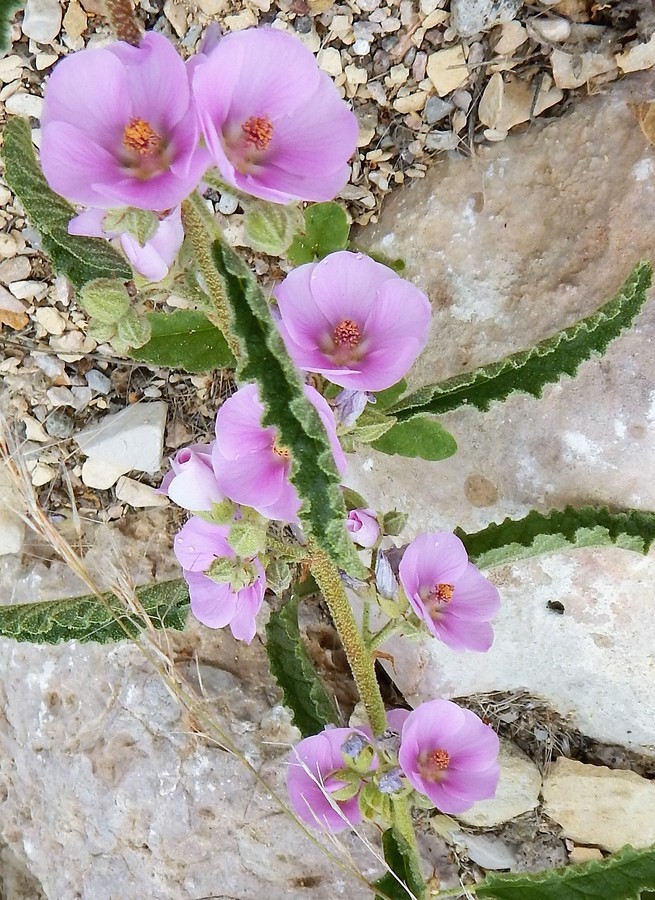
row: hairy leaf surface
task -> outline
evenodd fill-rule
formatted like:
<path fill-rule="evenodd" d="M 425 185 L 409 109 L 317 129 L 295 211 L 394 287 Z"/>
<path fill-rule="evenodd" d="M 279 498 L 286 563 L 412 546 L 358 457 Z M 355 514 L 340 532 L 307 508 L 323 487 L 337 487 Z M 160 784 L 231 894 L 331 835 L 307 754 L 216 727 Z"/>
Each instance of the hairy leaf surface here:
<path fill-rule="evenodd" d="M 491 524 L 481 531 L 469 534 L 458 528 L 454 531 L 463 542 L 471 559 L 482 569 L 511 562 L 537 555 L 565 549 L 613 544 L 619 547 L 646 554 L 655 538 L 655 513 L 627 510 L 619 512 L 611 512 L 606 508 L 589 506 L 578 509 L 568 506 L 563 510 L 543 514 L 533 510 L 521 520 L 506 519 L 500 524 Z"/>
<path fill-rule="evenodd" d="M 301 379 L 290 358 L 272 318 L 268 304 L 254 277 L 231 249 L 219 241 L 213 246 L 213 259 L 224 283 L 232 317 L 232 331 L 239 342 L 241 352 L 236 375 L 240 382 L 258 382 L 260 398 L 266 409 L 263 420 L 264 425 L 274 425 L 278 430 L 281 443 L 290 450 L 292 459 L 291 480 L 303 502 L 300 517 L 305 529 L 338 566 L 354 574 L 363 572 L 363 568 L 345 528 L 346 511 L 340 487 L 340 477 L 335 466 L 326 432 L 314 408 L 305 397 Z"/>
<path fill-rule="evenodd" d="M 132 358 L 161 366 L 179 369 L 192 373 L 202 373 L 233 366 L 234 359 L 220 330 L 208 320 L 206 315 L 195 310 L 177 310 L 171 313 L 159 312 L 148 313 L 146 317 L 151 327 L 151 337 L 147 343 L 129 354 Z"/>
<path fill-rule="evenodd" d="M 338 724 L 338 717 L 335 707 L 310 658 L 300 633 L 298 622 L 299 597 L 294 596 L 278 611 L 273 613 L 266 627 L 266 649 L 272 673 L 284 696 L 284 704 L 292 711 L 294 723 L 305 737 L 319 733 L 328 723 Z"/>
<path fill-rule="evenodd" d="M 512 354 L 499 361 L 459 375 L 437 384 L 426 386 L 403 398 L 386 410 L 400 419 L 408 418 L 420 411 L 441 414 L 465 405 L 484 411 L 495 401 L 502 401 L 515 392 L 526 393 L 538 398 L 546 384 L 557 382 L 565 373 L 573 377 L 582 362 L 593 356 L 602 354 L 616 337 L 631 324 L 645 302 L 647 289 L 651 286 L 652 267 L 643 261 L 636 266 L 617 295 L 594 313 L 529 349 Z"/>
<path fill-rule="evenodd" d="M 102 602 L 94 594 L 49 601 L 4 606 L 0 607 L 0 635 L 22 642 L 54 644 L 63 641 L 108 643 L 138 636 L 139 628 L 149 624 L 155 627 L 181 630 L 184 626 L 189 603 L 189 597 L 186 582 L 180 579 L 136 588 L 136 595 L 148 618 L 148 624 L 139 615 L 128 615 L 122 603 L 111 593 L 104 594 Z"/>
<path fill-rule="evenodd" d="M 422 900 L 425 894 L 425 884 L 421 872 L 416 869 L 410 849 L 405 839 L 394 827 L 384 832 L 382 840 L 385 861 L 396 877 L 388 872 L 373 885 L 384 894 L 384 898 L 390 900 Z"/>
<path fill-rule="evenodd" d="M 629 846 L 601 861 L 593 861 L 584 864 L 529 874 L 510 875 L 489 874 L 485 880 L 474 887 L 475 897 L 497 900 L 639 900 L 643 890 L 655 888 L 655 848 L 636 850 Z"/>
<path fill-rule="evenodd" d="M 4 128 L 2 154 L 5 164 L 5 179 L 20 201 L 31 223 L 41 235 L 43 248 L 50 258 L 55 271 L 66 275 L 77 290 L 90 281 L 100 278 L 113 278 L 128 280 L 133 277 L 132 270 L 124 258 L 103 239 L 68 235 L 68 222 L 75 214 L 74 208 L 65 200 L 50 189 L 36 159 L 32 143 L 30 127 L 26 120 L 17 117 L 9 119 Z"/>

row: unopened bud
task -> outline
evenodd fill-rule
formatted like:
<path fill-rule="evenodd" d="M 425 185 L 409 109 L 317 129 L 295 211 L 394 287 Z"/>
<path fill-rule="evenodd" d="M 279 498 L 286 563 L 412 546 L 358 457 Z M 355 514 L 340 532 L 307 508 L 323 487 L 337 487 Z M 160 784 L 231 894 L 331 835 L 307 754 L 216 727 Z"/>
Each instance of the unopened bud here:
<path fill-rule="evenodd" d="M 116 324 L 127 315 L 130 310 L 130 298 L 124 285 L 116 279 L 100 278 L 86 283 L 79 293 L 79 300 L 86 313 L 99 323 L 107 325 Z"/>

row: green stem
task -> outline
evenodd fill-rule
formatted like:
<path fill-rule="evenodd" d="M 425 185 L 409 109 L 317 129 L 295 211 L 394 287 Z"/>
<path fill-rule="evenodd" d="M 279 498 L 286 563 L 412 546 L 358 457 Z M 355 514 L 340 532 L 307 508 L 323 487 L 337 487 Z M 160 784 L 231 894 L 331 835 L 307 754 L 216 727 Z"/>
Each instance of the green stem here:
<path fill-rule="evenodd" d="M 403 619 L 391 619 L 377 632 L 371 636 L 368 642 L 368 646 L 370 650 L 373 650 L 380 646 L 391 636 L 398 631 L 402 623 Z"/>
<path fill-rule="evenodd" d="M 356 623 L 353 613 L 337 568 L 324 551 L 313 545 L 311 549 L 311 571 L 326 601 L 348 659 L 359 694 L 365 705 L 370 724 L 375 736 L 383 733 L 387 727 L 386 714 L 375 672 L 374 663 L 370 650 L 365 645 Z"/>
<path fill-rule="evenodd" d="M 268 535 L 266 539 L 266 548 L 276 555 L 286 557 L 285 561 L 301 562 L 310 559 L 310 552 L 309 548 L 298 544 L 290 544 L 277 538 Z"/>
<path fill-rule="evenodd" d="M 240 355 L 239 345 L 230 328 L 229 308 L 222 280 L 213 262 L 211 249 L 214 241 L 219 237 L 215 224 L 209 215 L 202 198 L 197 192 L 193 192 L 182 204 L 182 217 L 185 233 L 188 237 L 197 263 L 203 276 L 214 307 L 213 321 L 222 332 L 236 360 Z"/>
<path fill-rule="evenodd" d="M 421 874 L 421 858 L 414 827 L 411 816 L 409 803 L 406 797 L 399 797 L 391 801 L 392 805 L 393 825 L 406 841 L 413 858 L 412 867 L 417 873 Z M 418 898 L 418 900 L 424 900 L 425 894 L 424 890 L 423 896 Z"/>

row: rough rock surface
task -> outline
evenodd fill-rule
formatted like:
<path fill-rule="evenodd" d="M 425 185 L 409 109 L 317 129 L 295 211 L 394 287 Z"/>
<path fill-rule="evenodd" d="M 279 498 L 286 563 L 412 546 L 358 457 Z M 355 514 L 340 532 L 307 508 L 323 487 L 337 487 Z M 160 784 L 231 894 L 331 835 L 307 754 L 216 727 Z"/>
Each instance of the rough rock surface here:
<path fill-rule="evenodd" d="M 72 643 L 45 647 L 1 639 L 0 732 L 0 887 L 11 900 L 125 900 L 224 897 L 253 900 L 264 895 L 273 900 L 310 896 L 319 900 L 336 897 L 363 898 L 370 896 L 355 878 L 313 845 L 238 760 L 199 735 L 137 646 L 124 642 L 110 646 Z M 259 638 L 249 647 L 234 641 L 227 630 L 215 632 L 191 625 L 184 633 L 169 635 L 181 672 L 203 692 L 216 717 L 267 783 L 284 798 L 285 759 L 289 743 L 298 739 L 270 678 Z M 148 579 L 160 560 L 158 578 L 172 577 L 174 570 L 167 562 L 165 529 L 160 513 L 142 514 L 139 529 L 122 537 L 114 531 L 98 535 L 88 561 L 93 570 L 107 572 L 107 551 L 112 541 L 134 566 L 137 578 Z M 0 582 L 15 585 L 10 602 L 24 602 L 57 592 L 63 596 L 83 591 L 63 563 L 39 564 L 22 571 L 15 556 L 0 559 Z M 356 838 L 346 835 L 342 840 L 371 878 L 375 861 Z"/>
<path fill-rule="evenodd" d="M 510 742 L 502 741 L 498 760 L 501 773 L 497 791 L 494 798 L 476 803 L 471 809 L 456 816 L 459 821 L 466 825 L 478 827 L 490 827 L 504 823 L 537 807 L 542 784 L 541 776 L 535 764 Z"/>
<path fill-rule="evenodd" d="M 601 766 L 591 766 L 561 757 L 545 779 L 543 789 L 544 813 L 561 826 L 565 836 L 583 844 L 593 844 L 610 851 L 615 851 L 628 844 L 638 848 L 648 847 L 655 843 L 655 821 L 653 817 L 653 808 L 655 804 L 655 784 L 630 771 L 609 769 Z"/>
<path fill-rule="evenodd" d="M 591 312 L 617 289 L 639 258 L 654 260 L 655 153 L 637 125 L 628 103 L 648 90 L 649 79 L 634 78 L 580 104 L 571 115 L 479 151 L 476 159 L 455 158 L 434 169 L 423 182 L 392 199 L 375 230 L 362 234 L 358 244 L 406 260 L 406 275 L 429 294 L 435 313 L 431 339 L 413 374 L 414 385 L 438 381 L 533 344 Z M 402 459 L 364 449 L 350 459 L 348 481 L 377 509 L 401 508 L 411 514 L 407 535 L 461 526 L 469 532 L 506 517 L 588 503 L 655 510 L 655 481 L 647 468 L 655 453 L 655 375 L 651 364 L 655 306 L 651 298 L 633 328 L 615 341 L 603 359 L 585 362 L 576 377 L 546 388 L 541 399 L 518 395 L 484 413 L 462 408 L 442 418 L 460 445 L 456 456 L 438 463 Z M 655 620 L 647 609 L 655 577 L 655 559 L 608 547 L 563 553 L 496 569 L 491 573 L 503 596 L 493 650 L 474 659 L 453 653 L 437 642 L 391 644 L 400 687 L 414 703 L 442 694 L 449 696 L 521 688 L 544 697 L 584 732 L 600 740 L 653 752 L 653 719 Z M 557 616 L 546 604 L 559 599 L 566 612 Z"/>

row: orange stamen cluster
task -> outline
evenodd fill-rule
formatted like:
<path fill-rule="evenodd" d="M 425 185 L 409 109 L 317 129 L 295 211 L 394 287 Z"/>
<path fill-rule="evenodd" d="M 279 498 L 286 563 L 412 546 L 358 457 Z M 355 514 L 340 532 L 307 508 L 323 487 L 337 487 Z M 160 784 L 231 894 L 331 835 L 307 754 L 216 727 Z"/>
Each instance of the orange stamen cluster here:
<path fill-rule="evenodd" d="M 286 461 L 290 460 L 291 456 L 289 449 L 287 447 L 276 444 L 273 444 L 273 453 L 277 456 Z"/>
<path fill-rule="evenodd" d="M 162 140 L 159 134 L 153 129 L 149 123 L 140 118 L 133 118 L 124 129 L 123 138 L 123 145 L 142 156 L 150 155 L 158 151 L 161 146 Z"/>
<path fill-rule="evenodd" d="M 353 321 L 349 319 L 345 319 L 338 324 L 334 329 L 332 336 L 333 342 L 340 346 L 345 346 L 354 347 L 358 345 L 361 339 L 361 332 L 357 324 Z"/>
<path fill-rule="evenodd" d="M 267 117 L 255 116 L 246 120 L 241 127 L 244 134 L 245 144 L 254 146 L 258 150 L 262 151 L 267 149 L 273 137 L 273 125 Z"/>
<path fill-rule="evenodd" d="M 450 759 L 450 755 L 445 749 L 435 749 L 427 754 L 427 758 L 426 761 L 428 765 L 438 770 L 444 770 L 449 767 Z"/>
<path fill-rule="evenodd" d="M 439 602 L 448 603 L 452 598 L 455 589 L 453 585 L 442 583 L 435 585 L 435 599 Z"/>

